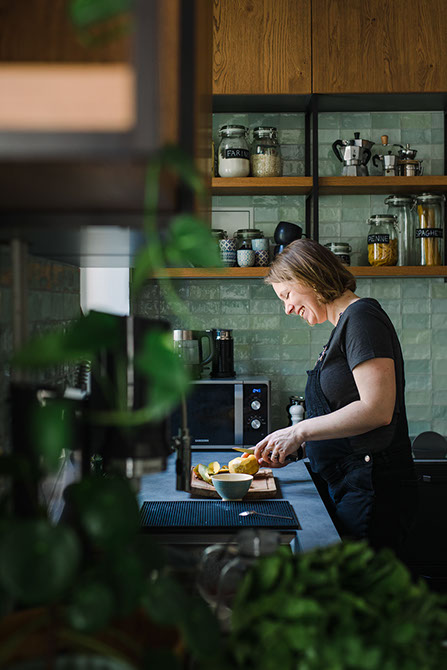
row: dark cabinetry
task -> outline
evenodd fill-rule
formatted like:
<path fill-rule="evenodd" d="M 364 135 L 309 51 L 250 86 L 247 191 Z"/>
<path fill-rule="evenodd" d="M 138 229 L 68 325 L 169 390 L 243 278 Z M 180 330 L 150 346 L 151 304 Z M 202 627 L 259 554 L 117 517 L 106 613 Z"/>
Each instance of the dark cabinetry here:
<path fill-rule="evenodd" d="M 415 574 L 423 576 L 434 589 L 447 592 L 447 461 L 422 461 L 416 461 L 416 467 L 419 478 L 419 513 L 408 544 L 407 553 L 407 562 Z"/>

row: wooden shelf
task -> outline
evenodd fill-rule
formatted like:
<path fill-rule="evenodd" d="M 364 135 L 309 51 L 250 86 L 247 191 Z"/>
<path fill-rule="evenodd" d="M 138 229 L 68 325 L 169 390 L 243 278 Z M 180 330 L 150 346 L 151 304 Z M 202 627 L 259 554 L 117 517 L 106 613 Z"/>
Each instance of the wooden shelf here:
<path fill-rule="evenodd" d="M 245 268 L 235 267 L 233 268 L 171 268 L 157 274 L 155 278 L 197 279 L 210 279 L 215 278 L 230 279 L 253 278 L 264 278 L 267 274 L 269 268 L 259 267 L 249 267 Z M 447 266 L 417 266 L 383 267 L 354 266 L 349 268 L 353 275 L 359 277 L 392 277 L 447 278 Z"/>
<path fill-rule="evenodd" d="M 432 192 L 434 191 L 443 192 L 447 191 L 447 176 L 441 175 L 437 176 L 421 176 L 407 177 L 403 176 L 389 177 L 374 176 L 362 177 L 319 177 L 319 189 L 320 195 L 350 194 L 406 194 L 410 195 L 427 191 Z"/>
<path fill-rule="evenodd" d="M 413 194 L 425 192 L 447 192 L 447 176 L 443 175 L 407 177 L 400 176 L 396 177 L 370 176 L 366 177 L 319 177 L 319 195 L 350 194 Z M 212 178 L 212 195 L 308 195 L 312 190 L 312 177 L 293 177 L 261 178 L 248 177 L 244 178 Z"/>
<path fill-rule="evenodd" d="M 286 177 L 266 178 L 247 177 L 243 178 L 212 178 L 212 195 L 306 195 L 312 191 L 312 177 Z"/>

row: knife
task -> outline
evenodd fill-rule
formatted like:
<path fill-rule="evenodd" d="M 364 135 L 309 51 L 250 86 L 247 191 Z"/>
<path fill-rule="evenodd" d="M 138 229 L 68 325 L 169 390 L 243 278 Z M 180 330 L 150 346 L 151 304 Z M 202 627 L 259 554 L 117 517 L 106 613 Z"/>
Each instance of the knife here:
<path fill-rule="evenodd" d="M 287 461 L 285 462 L 294 462 L 302 459 L 303 457 L 303 450 L 301 446 L 300 446 L 297 453 L 288 455 L 285 460 Z M 233 447 L 232 449 L 236 451 L 250 454 L 254 454 L 254 448 L 245 448 Z"/>

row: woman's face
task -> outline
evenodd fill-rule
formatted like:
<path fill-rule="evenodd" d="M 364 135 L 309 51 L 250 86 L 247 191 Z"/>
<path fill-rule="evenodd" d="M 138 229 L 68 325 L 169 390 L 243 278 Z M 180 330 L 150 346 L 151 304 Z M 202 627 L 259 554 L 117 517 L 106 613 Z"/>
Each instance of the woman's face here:
<path fill-rule="evenodd" d="M 274 291 L 284 304 L 286 315 L 295 314 L 306 320 L 308 324 L 312 326 L 318 323 L 323 323 L 328 319 L 326 305 L 319 302 L 316 292 L 311 288 L 297 282 L 298 281 L 286 282 L 272 284 Z"/>

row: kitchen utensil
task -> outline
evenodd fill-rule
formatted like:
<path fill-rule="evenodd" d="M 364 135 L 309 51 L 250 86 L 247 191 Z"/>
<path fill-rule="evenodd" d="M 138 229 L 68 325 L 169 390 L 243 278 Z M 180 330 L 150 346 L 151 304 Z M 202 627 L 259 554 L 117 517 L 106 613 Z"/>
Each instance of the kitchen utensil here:
<path fill-rule="evenodd" d="M 214 349 L 214 341 L 211 335 L 208 331 L 191 330 L 185 330 L 177 329 L 173 331 L 174 350 L 182 359 L 192 379 L 200 379 L 203 367 L 213 359 Z M 204 350 L 202 344 L 203 339 L 208 340 L 209 351 L 207 356 L 204 356 Z"/>
<path fill-rule="evenodd" d="M 211 479 L 217 492 L 223 500 L 234 501 L 241 500 L 247 493 L 253 480 L 253 475 L 238 473 L 226 473 L 211 476 Z"/>
<path fill-rule="evenodd" d="M 410 159 L 408 160 L 413 160 L 415 159 L 417 154 L 417 150 L 413 149 L 411 149 L 410 144 L 406 143 L 405 148 L 403 146 L 398 152 L 398 157 L 401 159 L 405 160 Z"/>
<path fill-rule="evenodd" d="M 240 452 L 251 454 L 254 454 L 254 448 L 245 448 L 233 447 L 233 450 Z M 286 461 L 291 462 L 293 462 L 299 460 L 299 456 L 295 454 L 291 454 L 286 457 Z"/>
<path fill-rule="evenodd" d="M 293 517 L 280 515 L 266 513 L 264 512 L 259 512 L 256 510 L 245 510 L 247 511 L 240 512 L 239 515 L 243 517 L 251 515 L 258 515 L 271 517 L 278 518 L 289 519 L 293 519 Z"/>
<path fill-rule="evenodd" d="M 397 162 L 396 168 L 398 176 L 421 176 L 423 173 L 422 160 L 406 159 L 398 159 Z"/>
<path fill-rule="evenodd" d="M 301 238 L 303 233 L 302 228 L 298 225 L 294 223 L 285 221 L 280 221 L 276 227 L 274 234 L 274 239 L 277 245 L 288 245 L 293 241 Z"/>
<path fill-rule="evenodd" d="M 371 148 L 375 143 L 360 137 L 360 132 L 354 132 L 354 139 L 346 140 L 337 139 L 332 145 L 333 152 L 338 160 L 343 163 L 342 176 L 368 176 L 368 170 L 366 166 L 371 156 Z"/>

